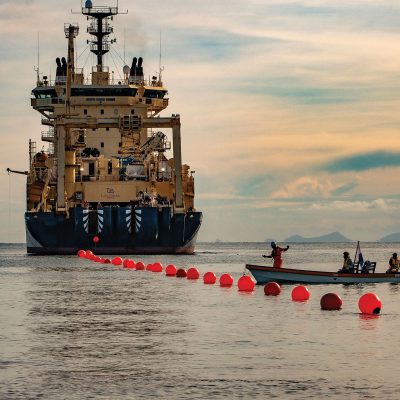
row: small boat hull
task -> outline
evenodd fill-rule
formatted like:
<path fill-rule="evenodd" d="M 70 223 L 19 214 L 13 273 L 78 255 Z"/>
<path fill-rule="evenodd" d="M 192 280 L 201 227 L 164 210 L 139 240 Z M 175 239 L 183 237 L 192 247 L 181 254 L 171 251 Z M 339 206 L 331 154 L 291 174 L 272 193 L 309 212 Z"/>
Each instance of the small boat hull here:
<path fill-rule="evenodd" d="M 276 268 L 265 266 L 246 264 L 246 268 L 251 272 L 258 284 L 264 284 L 272 281 L 280 283 L 293 283 L 316 284 L 347 284 L 370 283 L 400 283 L 400 273 L 393 273 L 389 274 L 385 273 L 371 273 L 367 274 L 357 273 L 350 274 L 319 271 L 302 270 L 285 268 Z"/>

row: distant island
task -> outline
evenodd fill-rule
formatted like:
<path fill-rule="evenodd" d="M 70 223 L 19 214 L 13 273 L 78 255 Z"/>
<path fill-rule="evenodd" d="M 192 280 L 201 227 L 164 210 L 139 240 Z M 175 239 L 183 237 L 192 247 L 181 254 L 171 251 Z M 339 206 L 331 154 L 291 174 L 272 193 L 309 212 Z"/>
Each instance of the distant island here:
<path fill-rule="evenodd" d="M 342 243 L 353 242 L 353 241 L 338 232 L 333 232 L 328 234 L 320 236 L 314 237 L 305 237 L 298 235 L 293 235 L 285 239 L 285 242 L 298 243 Z"/>
<path fill-rule="evenodd" d="M 389 234 L 381 238 L 378 242 L 384 243 L 393 242 L 400 242 L 400 232 L 396 233 Z"/>

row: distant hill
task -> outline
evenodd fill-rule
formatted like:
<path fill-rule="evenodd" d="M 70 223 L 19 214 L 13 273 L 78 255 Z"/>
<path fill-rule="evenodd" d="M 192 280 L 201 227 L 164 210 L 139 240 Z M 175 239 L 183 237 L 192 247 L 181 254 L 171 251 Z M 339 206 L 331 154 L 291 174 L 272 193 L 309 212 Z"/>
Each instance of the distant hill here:
<path fill-rule="evenodd" d="M 393 233 L 385 236 L 380 239 L 379 242 L 400 242 L 400 232 L 396 233 Z"/>
<path fill-rule="evenodd" d="M 301 235 L 295 235 L 291 236 L 286 239 L 285 238 L 285 242 L 300 243 L 338 243 L 351 242 L 353 241 L 349 239 L 338 232 L 333 232 L 328 234 L 320 236 L 314 237 L 308 237 L 310 238 L 299 236 Z"/>

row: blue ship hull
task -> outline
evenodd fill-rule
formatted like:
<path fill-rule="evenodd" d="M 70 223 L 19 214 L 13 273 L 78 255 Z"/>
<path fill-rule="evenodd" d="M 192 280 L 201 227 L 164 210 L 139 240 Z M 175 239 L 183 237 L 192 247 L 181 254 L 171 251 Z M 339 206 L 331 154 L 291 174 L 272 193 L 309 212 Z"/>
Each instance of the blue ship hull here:
<path fill-rule="evenodd" d="M 116 207 L 106 206 L 97 210 L 88 210 L 84 208 L 75 208 L 71 210 L 68 217 L 64 214 L 37 212 L 25 212 L 27 247 L 27 253 L 38 254 L 75 254 L 80 249 L 88 249 L 98 254 L 193 254 L 198 231 L 202 220 L 202 212 L 188 212 L 181 214 L 172 214 L 170 208 L 144 207 Z M 96 245 L 92 239 L 96 236 L 100 239 Z"/>

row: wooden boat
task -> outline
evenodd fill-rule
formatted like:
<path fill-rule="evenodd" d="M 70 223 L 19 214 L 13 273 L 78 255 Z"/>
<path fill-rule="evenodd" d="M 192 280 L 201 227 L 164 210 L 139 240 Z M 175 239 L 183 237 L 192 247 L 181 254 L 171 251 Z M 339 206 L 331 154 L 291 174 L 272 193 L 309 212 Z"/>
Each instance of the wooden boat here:
<path fill-rule="evenodd" d="M 293 283 L 316 284 L 346 284 L 369 283 L 379 283 L 383 282 L 392 283 L 400 283 L 400 273 L 343 273 L 320 271 L 305 270 L 285 268 L 276 268 L 265 266 L 246 264 L 246 268 L 249 270 L 256 280 L 258 284 L 263 284 L 272 281 L 280 283 Z"/>

